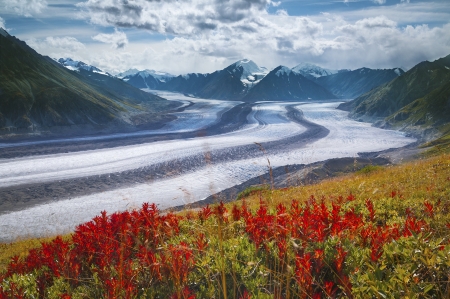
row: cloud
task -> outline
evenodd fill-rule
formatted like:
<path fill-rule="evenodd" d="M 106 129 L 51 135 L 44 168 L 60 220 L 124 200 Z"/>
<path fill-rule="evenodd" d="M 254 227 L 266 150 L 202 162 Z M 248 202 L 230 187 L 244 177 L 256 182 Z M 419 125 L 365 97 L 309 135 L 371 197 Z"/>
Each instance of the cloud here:
<path fill-rule="evenodd" d="M 386 0 L 371 0 L 375 3 L 381 5 L 386 3 Z"/>
<path fill-rule="evenodd" d="M 6 27 L 4 19 L 0 17 L 0 28 L 6 29 Z"/>
<path fill-rule="evenodd" d="M 195 35 L 215 29 L 223 25 L 233 24 L 260 16 L 262 14 L 267 14 L 266 8 L 273 3 L 269 0 L 231 0 L 227 1 L 215 0 L 186 0 L 182 1 L 170 0 L 161 1 L 157 0 L 137 0 L 131 1 L 123 0 L 89 0 L 78 5 L 85 13 L 85 17 L 89 19 L 92 23 L 101 25 L 128 28 L 134 27 L 157 33 L 176 35 Z M 273 5 L 279 4 L 274 2 Z"/>
<path fill-rule="evenodd" d="M 118 49 L 122 49 L 128 44 L 128 40 L 126 35 L 124 32 L 116 30 L 115 28 L 115 32 L 112 34 L 99 34 L 92 37 L 93 40 L 99 41 L 105 43 L 111 44 L 113 48 Z"/>
<path fill-rule="evenodd" d="M 441 25 L 449 22 L 445 3 L 403 3 L 399 0 L 395 5 L 370 5 L 366 8 L 335 13 L 330 12 L 307 16 L 290 15 L 274 2 L 266 0 L 86 0 L 79 6 L 89 23 L 116 28 L 112 34 L 98 33 L 95 25 L 90 33 L 70 33 L 80 39 L 87 34 L 93 40 L 86 40 L 84 45 L 75 39 L 63 38 L 46 38 L 34 41 L 44 54 L 57 58 L 67 56 L 92 64 L 112 73 L 126 70 L 131 67 L 162 70 L 177 74 L 185 72 L 210 72 L 224 67 L 239 59 L 248 58 L 269 68 L 279 65 L 293 66 L 306 61 L 332 68 L 356 68 L 364 66 L 376 68 L 383 68 L 400 66 L 411 67 L 421 60 L 431 60 L 448 55 L 450 51 L 450 25 Z M 41 36 L 63 36 L 65 32 L 54 31 Z M 111 52 L 110 47 L 124 50 Z M 432 26 L 420 25 L 429 22 Z"/>
<path fill-rule="evenodd" d="M 44 51 L 48 53 L 48 49 L 49 50 L 55 53 L 56 52 L 60 52 L 73 53 L 82 50 L 86 49 L 85 45 L 77 40 L 76 38 L 67 36 L 65 37 L 47 37 L 44 39 L 30 39 L 26 41 L 29 46 L 36 50 Z M 66 56 L 68 55 L 63 55 Z"/>
<path fill-rule="evenodd" d="M 30 17 L 34 14 L 40 13 L 43 9 L 47 7 L 47 2 L 44 0 L 2 0 L 0 3 L 0 8 L 6 12 L 11 12 L 28 17 Z"/>

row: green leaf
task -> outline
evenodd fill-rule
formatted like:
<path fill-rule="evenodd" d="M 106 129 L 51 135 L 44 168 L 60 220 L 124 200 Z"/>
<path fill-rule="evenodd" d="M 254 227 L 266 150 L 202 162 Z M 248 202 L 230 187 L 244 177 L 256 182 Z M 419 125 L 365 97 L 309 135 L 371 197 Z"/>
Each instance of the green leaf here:
<path fill-rule="evenodd" d="M 434 285 L 430 285 L 432 284 L 428 285 L 424 288 L 424 294 L 428 292 L 434 288 Z"/>

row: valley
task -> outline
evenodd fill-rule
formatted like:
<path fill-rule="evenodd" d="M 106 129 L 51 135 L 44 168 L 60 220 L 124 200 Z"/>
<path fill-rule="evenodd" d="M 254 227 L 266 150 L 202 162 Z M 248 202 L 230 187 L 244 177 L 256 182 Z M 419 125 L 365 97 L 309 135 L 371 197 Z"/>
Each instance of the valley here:
<path fill-rule="evenodd" d="M 341 102 L 308 103 L 304 102 L 258 102 L 251 104 L 233 101 L 221 101 L 193 98 L 174 93 L 158 92 L 159 97 L 184 103 L 186 109 L 174 113 L 177 119 L 156 130 L 149 130 L 129 135 L 94 136 L 56 141 L 28 141 L 24 144 L 16 143 L 2 143 L 3 150 L 13 151 L 22 148 L 21 154 L 14 157 L 0 159 L 0 192 L 2 200 L 0 207 L 0 241 L 8 241 L 29 236 L 43 236 L 70 232 L 77 224 L 87 221 L 104 210 L 111 212 L 136 208 L 144 202 L 154 202 L 162 209 L 193 203 L 220 191 L 266 173 L 269 165 L 273 167 L 295 164 L 307 164 L 332 158 L 347 157 L 357 157 L 360 152 L 373 152 L 406 146 L 416 140 L 398 131 L 384 130 L 347 118 L 348 112 L 335 109 Z M 83 145 L 80 149 L 76 146 L 81 140 Z M 35 146 L 41 150 L 32 153 Z M 238 108 L 243 113 L 235 113 Z"/>

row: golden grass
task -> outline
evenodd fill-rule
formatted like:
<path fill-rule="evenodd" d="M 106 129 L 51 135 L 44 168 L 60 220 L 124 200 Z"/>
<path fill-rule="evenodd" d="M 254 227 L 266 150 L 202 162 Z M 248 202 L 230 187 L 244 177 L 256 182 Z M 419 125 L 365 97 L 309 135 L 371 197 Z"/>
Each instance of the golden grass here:
<path fill-rule="evenodd" d="M 329 200 L 341 196 L 353 195 L 359 200 L 369 199 L 380 204 L 393 197 L 391 192 L 397 192 L 395 198 L 402 198 L 402 205 L 415 206 L 422 206 L 425 199 L 434 200 L 450 201 L 450 154 L 446 153 L 429 158 L 423 158 L 402 164 L 375 168 L 367 173 L 354 173 L 326 180 L 316 184 L 275 190 L 261 190 L 244 198 L 250 208 L 257 208 L 261 199 L 267 202 L 272 208 L 281 203 L 289 206 L 292 200 L 307 201 L 313 194 L 314 198 Z M 233 203 L 229 203 L 227 207 L 230 212 Z"/>
<path fill-rule="evenodd" d="M 324 198 L 325 200 L 334 199 L 339 195 L 344 196 L 352 194 L 359 200 L 371 199 L 375 205 L 391 205 L 400 204 L 404 206 L 419 207 L 423 205 L 424 200 L 450 202 L 450 154 L 441 154 L 434 157 L 417 160 L 400 165 L 375 168 L 367 173 L 356 173 L 327 180 L 317 184 L 276 190 L 262 190 L 252 194 L 245 198 L 249 208 L 257 208 L 261 198 L 273 208 L 280 202 L 289 206 L 293 199 L 305 201 L 312 195 L 319 199 Z M 30 249 L 39 247 L 42 242 L 51 240 L 47 239 L 34 239 L 24 240 L 8 244 L 0 244 L 0 273 L 5 271 L 10 258 L 16 255 L 25 257 Z M 227 207 L 230 212 L 233 204 L 228 203 Z M 180 214 L 193 213 L 187 210 Z M 396 196 L 392 197 L 392 192 L 396 192 Z M 70 234 L 65 237 L 70 238 Z"/>
<path fill-rule="evenodd" d="M 11 243 L 0 243 L 0 273 L 6 271 L 9 262 L 13 256 L 18 256 L 21 258 L 25 258 L 28 254 L 29 250 L 40 247 L 42 242 L 50 241 L 53 238 L 45 238 L 41 239 L 30 239 L 22 240 Z"/>

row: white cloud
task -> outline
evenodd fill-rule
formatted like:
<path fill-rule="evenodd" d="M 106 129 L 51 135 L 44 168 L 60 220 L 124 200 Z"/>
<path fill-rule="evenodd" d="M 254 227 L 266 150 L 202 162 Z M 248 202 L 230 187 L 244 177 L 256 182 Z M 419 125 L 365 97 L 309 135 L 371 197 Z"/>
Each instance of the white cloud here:
<path fill-rule="evenodd" d="M 34 14 L 40 13 L 43 9 L 47 7 L 47 0 L 2 0 L 0 3 L 0 7 L 5 12 L 11 12 L 28 17 L 30 17 Z"/>
<path fill-rule="evenodd" d="M 82 7 L 85 18 L 92 24 L 118 28 L 111 34 L 99 33 L 94 25 L 84 32 L 79 27 L 71 29 L 71 34 L 79 39 L 64 37 L 44 38 L 49 35 L 65 36 L 65 29 L 58 28 L 40 35 L 40 39 L 34 41 L 40 52 L 55 58 L 67 56 L 95 65 L 106 71 L 117 72 L 133 67 L 162 70 L 177 74 L 191 72 L 210 72 L 224 67 L 239 59 L 248 58 L 269 68 L 279 65 L 293 66 L 307 61 L 331 68 L 356 68 L 364 66 L 378 68 L 402 66 L 410 67 L 422 60 L 432 60 L 450 54 L 450 25 L 419 25 L 433 22 L 448 23 L 449 17 L 445 3 L 403 3 L 399 0 L 396 5 L 372 5 L 364 9 L 341 12 L 337 14 L 328 12 L 310 16 L 292 16 L 280 6 L 274 9 L 275 14 L 269 14 L 267 8 L 279 4 L 268 0 L 164 0 L 87 0 L 77 6 Z M 84 40 L 85 35 L 102 43 Z M 111 51 L 111 46 L 124 49 L 121 51 Z M 143 32 L 149 32 L 149 40 Z M 124 27 L 127 34 L 121 31 Z"/>
<path fill-rule="evenodd" d="M 84 44 L 83 44 L 73 37 L 48 37 L 45 39 L 45 43 L 49 46 L 55 48 L 63 49 L 73 51 L 77 51 L 85 48 Z"/>
<path fill-rule="evenodd" d="M 113 48 L 117 49 L 121 49 L 125 47 L 128 43 L 128 41 L 127 37 L 125 33 L 117 30 L 116 28 L 114 34 L 99 34 L 92 37 L 93 40 L 99 41 L 105 43 L 111 44 Z"/>
<path fill-rule="evenodd" d="M 450 24 L 433 28 L 425 25 L 413 26 L 400 26 L 397 22 L 386 16 L 378 16 L 358 19 L 350 22 L 338 15 L 328 14 L 321 16 L 322 20 L 304 17 L 282 15 L 262 15 L 257 18 L 242 20 L 238 22 L 219 26 L 215 29 L 195 35 L 181 35 L 161 41 L 141 42 L 132 41 L 127 44 L 126 51 L 114 52 L 108 50 L 109 45 L 97 44 L 94 50 L 86 51 L 85 62 L 90 63 L 110 72 L 120 72 L 132 67 L 140 69 L 146 68 L 166 71 L 176 74 L 192 72 L 211 72 L 224 67 L 239 59 L 249 58 L 261 65 L 272 68 L 278 65 L 294 66 L 301 62 L 312 62 L 330 68 L 357 68 L 365 66 L 375 68 L 390 68 L 400 66 L 410 68 L 420 61 L 436 59 L 450 54 Z"/>
<path fill-rule="evenodd" d="M 80 59 L 82 52 L 86 50 L 86 46 L 75 38 L 67 36 L 65 37 L 47 37 L 44 39 L 37 39 L 33 38 L 26 40 L 27 44 L 38 52 L 49 56 L 54 58 L 69 57 L 76 59 Z"/>
<path fill-rule="evenodd" d="M 6 27 L 4 19 L 0 17 L 0 28 L 6 29 Z"/>
<path fill-rule="evenodd" d="M 386 0 L 371 0 L 375 3 L 381 5 L 386 3 Z"/>
<path fill-rule="evenodd" d="M 222 25 L 234 24 L 244 20 L 248 20 L 259 16 L 266 13 L 266 8 L 273 3 L 269 0 L 232 0 L 226 1 L 204 0 L 186 0 L 182 1 L 170 0 L 163 1 L 155 0 L 138 0 L 130 1 L 108 0 L 90 0 L 78 4 L 79 7 L 85 10 L 86 16 L 92 23 L 96 24 L 120 27 L 132 27 L 144 29 L 154 32 L 165 34 L 182 35 L 193 35 L 200 34 L 205 31 L 215 30 Z M 278 5 L 274 1 L 273 5 Z"/>

